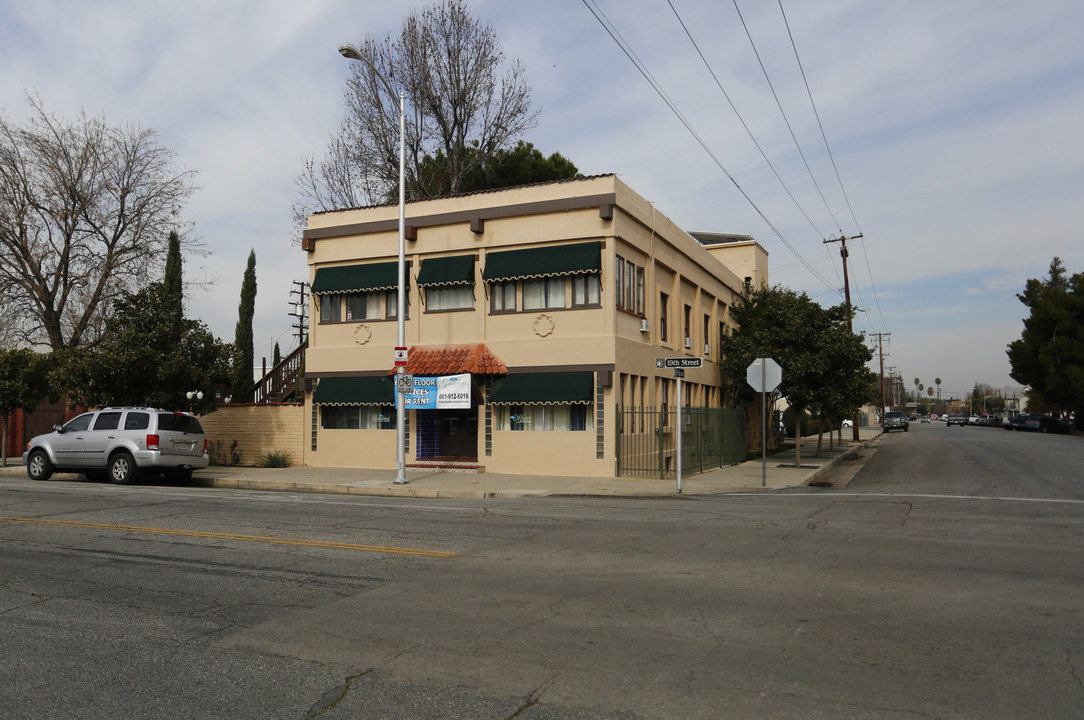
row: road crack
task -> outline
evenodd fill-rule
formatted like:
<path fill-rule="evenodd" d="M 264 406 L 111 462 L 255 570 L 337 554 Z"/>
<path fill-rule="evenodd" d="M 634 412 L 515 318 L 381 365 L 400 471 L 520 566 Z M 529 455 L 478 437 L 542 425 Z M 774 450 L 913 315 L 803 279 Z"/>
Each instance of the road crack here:
<path fill-rule="evenodd" d="M 354 681 L 371 673 L 374 670 L 371 668 L 365 671 L 345 678 L 344 684 L 331 689 L 320 698 L 309 710 L 305 720 L 311 720 L 333 709 L 341 703 L 349 694 Z"/>

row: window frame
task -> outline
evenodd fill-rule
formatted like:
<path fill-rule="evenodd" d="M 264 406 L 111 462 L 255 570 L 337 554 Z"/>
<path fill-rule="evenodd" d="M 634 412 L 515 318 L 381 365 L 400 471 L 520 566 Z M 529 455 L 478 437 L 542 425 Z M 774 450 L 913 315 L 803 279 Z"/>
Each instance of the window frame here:
<path fill-rule="evenodd" d="M 342 322 L 342 294 L 325 294 L 320 296 L 320 301 L 319 324 L 334 324 Z"/>
<path fill-rule="evenodd" d="M 563 309 L 568 309 L 568 275 L 561 275 L 538 278 L 530 278 L 522 280 L 522 299 L 523 311 L 528 312 Z M 541 285 L 544 305 L 528 307 L 528 283 Z M 550 304 L 558 299 L 551 296 L 552 289 L 560 286 L 560 304 Z"/>
<path fill-rule="evenodd" d="M 475 310 L 476 298 L 473 284 L 455 284 L 453 285 L 436 285 L 427 287 L 425 291 L 425 297 L 426 305 L 424 313 L 458 312 Z M 469 289 L 470 303 L 466 305 L 432 308 L 433 302 L 436 298 L 438 304 L 444 299 L 451 299 L 465 289 Z"/>
<path fill-rule="evenodd" d="M 577 308 L 601 307 L 601 278 L 599 273 L 588 273 L 571 276 L 571 298 L 570 307 Z M 581 286 L 583 301 L 577 303 L 577 285 Z"/>

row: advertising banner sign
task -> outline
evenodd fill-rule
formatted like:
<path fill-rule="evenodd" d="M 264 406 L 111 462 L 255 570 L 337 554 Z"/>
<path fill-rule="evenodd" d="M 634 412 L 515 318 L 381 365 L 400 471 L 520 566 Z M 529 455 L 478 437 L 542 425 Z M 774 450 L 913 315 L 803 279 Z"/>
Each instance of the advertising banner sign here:
<path fill-rule="evenodd" d="M 413 391 L 404 396 L 405 408 L 410 409 L 469 409 L 471 405 L 471 390 L 470 373 L 457 375 L 429 377 L 414 376 Z"/>

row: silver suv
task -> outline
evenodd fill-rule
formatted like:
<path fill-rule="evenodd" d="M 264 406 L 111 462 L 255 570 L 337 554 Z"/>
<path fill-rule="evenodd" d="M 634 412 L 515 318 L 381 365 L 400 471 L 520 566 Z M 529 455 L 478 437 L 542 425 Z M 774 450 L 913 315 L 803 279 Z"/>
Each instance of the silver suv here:
<path fill-rule="evenodd" d="M 883 421 L 883 429 L 885 433 L 895 430 L 909 431 L 909 422 L 907 417 L 902 412 L 896 411 L 889 411 L 885 413 Z"/>
<path fill-rule="evenodd" d="M 205 433 L 197 418 L 190 414 L 143 407 L 108 407 L 79 415 L 64 425 L 56 425 L 53 432 L 31 438 L 22 457 L 30 479 L 47 480 L 56 471 L 82 472 L 92 479 L 108 478 L 119 485 L 133 483 L 143 470 L 160 472 L 180 481 L 190 481 L 193 470 L 206 467 L 209 463 Z"/>

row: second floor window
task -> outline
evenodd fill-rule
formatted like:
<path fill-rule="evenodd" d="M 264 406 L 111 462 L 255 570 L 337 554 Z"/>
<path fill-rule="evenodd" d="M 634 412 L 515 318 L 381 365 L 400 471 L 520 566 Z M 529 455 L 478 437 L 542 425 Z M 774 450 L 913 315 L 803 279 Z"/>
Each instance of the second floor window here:
<path fill-rule="evenodd" d="M 381 317 L 381 294 L 374 292 L 346 295 L 346 321 L 354 321 L 369 319 L 377 319 Z"/>
<path fill-rule="evenodd" d="M 566 307 L 566 287 L 567 281 L 565 277 L 531 279 L 523 281 L 523 310 L 562 308 Z"/>
<path fill-rule="evenodd" d="M 572 306 L 577 307 L 599 305 L 601 301 L 600 296 L 600 279 L 598 275 L 577 275 L 572 277 Z"/>
<path fill-rule="evenodd" d="M 662 341 L 668 341 L 668 330 L 667 326 L 669 297 L 666 293 L 660 293 L 659 306 L 659 339 Z"/>
<path fill-rule="evenodd" d="M 617 255 L 615 265 L 615 300 L 617 307 L 642 316 L 644 312 L 644 295 L 645 273 L 644 268 Z"/>
<path fill-rule="evenodd" d="M 491 284 L 491 312 L 511 312 L 516 310 L 516 303 L 517 285 L 516 281 L 505 281 Z"/>
<path fill-rule="evenodd" d="M 397 319 L 398 290 L 396 288 L 385 292 L 385 319 Z M 410 298 L 409 293 L 404 296 L 406 310 L 405 315 L 405 319 L 409 319 Z"/>
<path fill-rule="evenodd" d="M 325 323 L 341 322 L 341 307 L 342 301 L 340 295 L 322 295 L 320 298 L 320 322 Z"/>
<path fill-rule="evenodd" d="M 474 309 L 474 285 L 457 284 L 458 285 L 434 286 L 426 289 L 426 311 Z"/>

